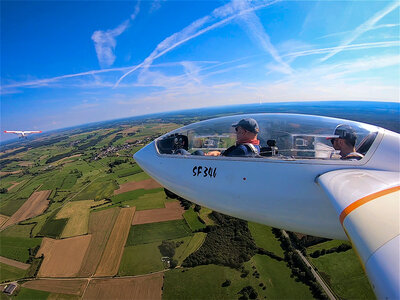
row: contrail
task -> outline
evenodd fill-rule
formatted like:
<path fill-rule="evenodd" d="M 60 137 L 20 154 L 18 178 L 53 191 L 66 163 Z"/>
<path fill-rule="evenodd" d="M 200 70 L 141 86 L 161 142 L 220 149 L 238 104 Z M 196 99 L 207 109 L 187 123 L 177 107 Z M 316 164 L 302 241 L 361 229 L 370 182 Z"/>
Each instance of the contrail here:
<path fill-rule="evenodd" d="M 214 10 L 211 16 L 207 16 L 197 20 L 192 23 L 179 32 L 176 33 L 163 40 L 149 56 L 141 63 L 119 78 L 114 87 L 117 87 L 124 78 L 141 67 L 147 67 L 156 59 L 172 50 L 182 44 L 188 41 L 213 29 L 217 28 L 238 17 L 248 13 L 271 5 L 282 0 L 276 0 L 249 8 L 238 12 L 194 33 L 193 31 L 197 30 L 206 23 L 213 17 L 218 17 L 233 14 L 228 10 L 233 10 L 232 3 L 230 3 Z M 191 34 L 188 37 L 187 34 Z"/>
<path fill-rule="evenodd" d="M 336 49 L 324 57 L 320 60 L 321 62 L 325 61 L 336 54 L 340 52 L 344 49 L 344 47 L 348 45 L 365 32 L 369 31 L 374 25 L 386 15 L 394 10 L 400 6 L 400 1 L 396 0 L 382 10 L 378 12 L 368 20 L 356 28 L 351 35 L 347 39 L 343 41 L 341 45 L 335 48 Z"/>

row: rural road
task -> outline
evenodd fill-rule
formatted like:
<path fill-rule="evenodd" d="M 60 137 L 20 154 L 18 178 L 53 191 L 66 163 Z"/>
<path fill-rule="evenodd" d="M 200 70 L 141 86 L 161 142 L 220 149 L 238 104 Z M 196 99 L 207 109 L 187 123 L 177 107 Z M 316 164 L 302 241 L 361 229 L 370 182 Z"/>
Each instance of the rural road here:
<path fill-rule="evenodd" d="M 329 299 L 334 300 L 336 300 L 337 299 L 331 291 L 330 289 L 322 279 L 318 273 L 314 270 L 314 268 L 299 250 L 296 249 L 295 251 L 297 252 L 303 261 L 310 269 L 312 273 L 327 295 Z M 288 235 L 285 230 L 282 230 L 283 235 L 288 239 L 290 239 Z"/>

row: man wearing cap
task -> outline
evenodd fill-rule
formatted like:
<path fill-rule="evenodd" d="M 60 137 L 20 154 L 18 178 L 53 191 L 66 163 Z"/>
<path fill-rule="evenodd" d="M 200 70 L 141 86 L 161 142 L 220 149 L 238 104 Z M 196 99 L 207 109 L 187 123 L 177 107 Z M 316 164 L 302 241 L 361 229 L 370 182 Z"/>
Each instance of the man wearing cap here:
<path fill-rule="evenodd" d="M 236 124 L 232 125 L 235 129 L 237 138 L 236 145 L 230 147 L 223 152 L 216 151 L 212 151 L 204 155 L 211 156 L 220 156 L 218 155 L 233 157 L 242 156 L 257 156 L 260 152 L 259 140 L 257 139 L 257 135 L 259 131 L 259 127 L 257 121 L 251 118 L 246 118 L 241 120 Z"/>
<path fill-rule="evenodd" d="M 327 139 L 330 140 L 335 150 L 340 150 L 340 155 L 342 160 L 359 160 L 365 157 L 361 154 L 356 152 L 355 148 L 355 144 L 357 136 L 353 128 L 348 125 L 342 124 L 337 126 L 332 137 L 328 137 Z"/>

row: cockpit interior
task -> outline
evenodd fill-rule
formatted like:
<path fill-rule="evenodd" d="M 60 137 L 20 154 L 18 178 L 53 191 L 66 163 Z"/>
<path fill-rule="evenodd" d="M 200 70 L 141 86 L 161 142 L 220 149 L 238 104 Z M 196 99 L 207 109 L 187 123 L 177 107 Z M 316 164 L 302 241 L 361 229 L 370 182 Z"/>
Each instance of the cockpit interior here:
<path fill-rule="evenodd" d="M 200 151 L 206 154 L 211 151 L 220 151 L 221 153 L 236 143 L 236 134 L 235 129 L 232 125 L 244 118 L 252 118 L 256 120 L 259 126 L 259 132 L 257 138 L 260 143 L 260 153 L 254 157 L 260 158 L 285 159 L 299 160 L 304 159 L 340 160 L 339 151 L 334 149 L 332 139 L 337 126 L 343 124 L 350 126 L 356 135 L 355 151 L 365 156 L 371 147 L 379 131 L 378 127 L 357 122 L 320 116 L 289 114 L 252 114 L 231 116 L 207 120 L 182 127 L 160 137 L 156 141 L 156 147 L 159 154 L 173 154 L 182 153 L 180 149 L 184 149 L 187 155 L 194 155 Z"/>

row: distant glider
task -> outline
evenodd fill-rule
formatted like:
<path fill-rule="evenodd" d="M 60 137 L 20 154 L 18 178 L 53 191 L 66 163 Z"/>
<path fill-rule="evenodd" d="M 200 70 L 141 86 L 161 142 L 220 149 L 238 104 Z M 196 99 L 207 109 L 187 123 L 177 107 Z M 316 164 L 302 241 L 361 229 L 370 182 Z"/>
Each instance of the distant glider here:
<path fill-rule="evenodd" d="M 5 130 L 4 133 L 11 133 L 16 134 L 20 137 L 18 138 L 27 138 L 28 135 L 36 133 L 42 133 L 42 131 L 9 131 Z"/>

